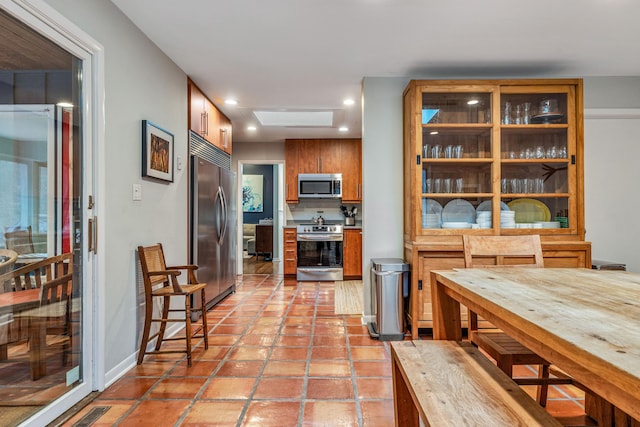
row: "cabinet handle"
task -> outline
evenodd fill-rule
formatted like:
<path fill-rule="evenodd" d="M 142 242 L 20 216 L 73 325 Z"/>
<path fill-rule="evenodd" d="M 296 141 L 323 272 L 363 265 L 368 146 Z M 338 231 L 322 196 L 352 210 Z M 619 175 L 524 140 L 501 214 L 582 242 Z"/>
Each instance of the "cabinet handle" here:
<path fill-rule="evenodd" d="M 223 148 L 228 148 L 227 141 L 227 129 L 220 129 L 221 134 L 222 144 Z"/>

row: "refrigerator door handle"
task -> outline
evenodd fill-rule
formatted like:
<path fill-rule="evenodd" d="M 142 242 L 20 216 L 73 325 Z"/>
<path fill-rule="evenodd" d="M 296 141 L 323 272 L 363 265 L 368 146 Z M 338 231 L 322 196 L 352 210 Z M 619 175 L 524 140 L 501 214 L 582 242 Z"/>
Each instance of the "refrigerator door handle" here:
<path fill-rule="evenodd" d="M 222 224 L 219 241 L 219 244 L 222 244 L 226 235 L 227 227 L 228 212 L 228 208 L 226 198 L 223 187 L 219 187 L 220 199 L 221 200 L 223 219 Z"/>

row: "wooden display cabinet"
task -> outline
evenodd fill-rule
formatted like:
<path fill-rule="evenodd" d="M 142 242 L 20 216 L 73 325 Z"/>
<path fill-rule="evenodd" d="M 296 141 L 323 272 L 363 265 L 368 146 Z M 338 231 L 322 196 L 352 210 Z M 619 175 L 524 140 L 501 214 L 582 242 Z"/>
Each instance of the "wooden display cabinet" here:
<path fill-rule="evenodd" d="M 297 271 L 297 230 L 294 228 L 284 228 L 284 260 L 283 273 L 286 275 L 296 275 Z"/>
<path fill-rule="evenodd" d="M 349 229 L 345 228 L 343 232 L 344 237 L 343 246 L 343 251 L 344 255 L 343 260 L 343 275 L 345 279 L 362 279 L 362 231 L 360 228 L 356 229 Z"/>
<path fill-rule="evenodd" d="M 461 234 L 500 235 L 541 234 L 546 266 L 591 267 L 590 245 L 584 241 L 583 136 L 583 92 L 581 79 L 546 79 L 538 80 L 411 81 L 404 92 L 404 226 L 405 258 L 413 267 L 409 318 L 413 337 L 417 338 L 418 328 L 431 328 L 430 270 L 463 267 Z"/>

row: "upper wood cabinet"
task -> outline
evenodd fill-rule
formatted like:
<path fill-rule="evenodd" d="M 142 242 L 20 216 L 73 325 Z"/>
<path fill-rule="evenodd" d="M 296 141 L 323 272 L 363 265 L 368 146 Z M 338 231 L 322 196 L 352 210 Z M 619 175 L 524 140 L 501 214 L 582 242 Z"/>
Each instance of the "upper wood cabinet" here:
<path fill-rule="evenodd" d="M 217 108 L 190 79 L 188 82 L 188 105 L 189 127 L 191 130 L 197 133 L 210 143 L 224 151 L 230 154 L 232 153 L 232 128 L 231 121 L 221 112 Z"/>
<path fill-rule="evenodd" d="M 350 139 L 346 140 L 342 140 L 341 149 L 341 160 L 350 166 L 342 168 L 343 190 L 343 194 L 342 199 L 344 203 L 360 203 L 362 199 L 362 165 L 361 161 L 362 155 L 362 147 L 361 140 L 357 139 Z"/>
<path fill-rule="evenodd" d="M 287 203 L 298 203 L 298 198 L 297 179 L 299 171 L 298 162 L 298 153 L 300 145 L 297 140 L 285 140 L 285 182 L 286 180 L 285 197 Z"/>
<path fill-rule="evenodd" d="M 298 203 L 297 187 L 298 173 L 342 173 L 342 187 L 343 194 L 342 201 L 346 203 L 360 203 L 362 198 L 361 171 L 361 139 L 286 139 L 285 144 L 286 198 L 287 203 Z"/>

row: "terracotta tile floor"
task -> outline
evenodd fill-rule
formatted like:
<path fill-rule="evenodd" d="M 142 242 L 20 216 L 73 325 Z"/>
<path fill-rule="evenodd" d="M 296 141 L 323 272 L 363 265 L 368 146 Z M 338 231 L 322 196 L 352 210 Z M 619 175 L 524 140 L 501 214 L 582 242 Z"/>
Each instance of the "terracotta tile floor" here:
<path fill-rule="evenodd" d="M 201 344 L 195 351 L 193 367 L 187 368 L 184 355 L 165 355 L 147 356 L 143 364 L 134 368 L 63 425 L 72 426 L 95 407 L 110 407 L 92 426 L 254 426 L 258 427 L 317 426 L 390 426 L 394 424 L 392 380 L 388 343 L 370 339 L 359 315 L 334 315 L 333 283 L 296 282 L 277 275 L 243 275 L 235 293 L 208 312 L 210 331 L 210 346 L 206 352 Z M 568 425 L 584 424 L 583 393 L 572 387 L 553 387 L 549 394 L 548 410 Z M 519 367 L 519 374 L 526 374 L 528 367 Z M 530 387 L 529 394 L 535 394 L 535 387 Z"/>

